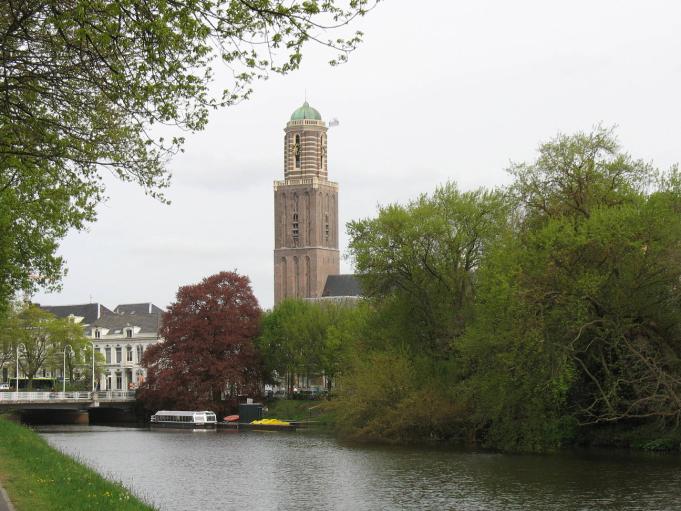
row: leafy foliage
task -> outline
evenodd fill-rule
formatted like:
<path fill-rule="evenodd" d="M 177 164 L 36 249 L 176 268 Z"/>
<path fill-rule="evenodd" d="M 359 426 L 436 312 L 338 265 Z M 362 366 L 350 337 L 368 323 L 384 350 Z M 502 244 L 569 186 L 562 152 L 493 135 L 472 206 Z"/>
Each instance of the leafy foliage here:
<path fill-rule="evenodd" d="M 253 339 L 258 335 L 260 312 L 257 301 L 252 292 L 248 278 L 232 272 L 222 272 L 201 280 L 199 284 L 183 286 L 178 291 L 176 300 L 164 314 L 160 334 L 165 341 L 148 348 L 144 356 L 144 364 L 148 369 L 148 377 L 138 396 L 149 409 L 208 409 L 218 412 L 225 411 L 230 404 L 224 400 L 235 397 L 239 393 L 254 395 L 258 393 L 260 364 L 254 348 Z"/>
<path fill-rule="evenodd" d="M 390 321 L 401 334 L 400 339 L 411 343 L 420 351 L 426 350 L 434 353 L 445 353 L 450 349 L 452 340 L 463 332 L 474 295 L 474 273 L 479 265 L 484 248 L 502 233 L 507 220 L 508 207 L 503 193 L 492 191 L 460 192 L 450 183 L 436 190 L 432 196 L 424 195 L 405 206 L 395 204 L 380 208 L 377 218 L 350 222 L 347 227 L 351 237 L 350 251 L 361 279 L 364 292 L 381 304 L 394 310 Z"/>
<path fill-rule="evenodd" d="M 262 332 L 257 341 L 257 347 L 262 355 L 267 373 L 286 380 L 289 394 L 293 392 L 293 375 L 312 375 L 325 374 L 330 388 L 333 380 L 347 364 L 345 358 L 355 340 L 367 310 L 363 305 L 351 306 L 329 302 L 314 303 L 295 299 L 287 299 L 278 304 L 272 311 L 265 314 L 262 323 Z"/>
<path fill-rule="evenodd" d="M 74 377 L 74 369 L 83 363 L 90 345 L 88 339 L 84 336 L 82 326 L 74 323 L 65 318 L 58 318 L 35 305 L 29 304 L 23 305 L 17 304 L 14 309 L 7 314 L 0 326 L 3 331 L 1 343 L 3 347 L 4 361 L 16 360 L 16 353 L 19 352 L 19 368 L 28 378 L 28 388 L 31 389 L 33 380 L 41 369 L 48 369 L 54 373 L 56 368 L 63 368 L 63 356 L 66 349 L 67 370 L 72 382 Z"/>
<path fill-rule="evenodd" d="M 167 160 L 183 146 L 181 131 L 203 130 L 210 110 L 248 98 L 253 80 L 264 78 L 270 73 L 286 73 L 299 67 L 305 43 L 316 42 L 339 52 L 333 63 L 343 62 L 361 40 L 361 32 L 344 34 L 346 25 L 373 6 L 368 0 L 282 2 L 266 0 L 190 0 L 181 2 L 161 0 L 30 0 L 4 3 L 0 10 L 1 86 L 3 92 L 0 113 L 0 304 L 5 304 L 16 290 L 32 291 L 37 286 L 57 286 L 63 271 L 63 260 L 55 254 L 57 245 L 69 229 L 80 229 L 95 217 L 95 207 L 104 194 L 100 173 L 103 168 L 124 180 L 137 183 L 152 195 L 163 198 L 162 191 L 168 184 Z M 216 95 L 212 87 L 216 64 L 232 70 L 232 84 Z M 170 126 L 172 133 L 168 139 L 154 132 L 157 126 Z"/>
<path fill-rule="evenodd" d="M 618 426 L 620 439 L 626 429 L 646 431 L 646 438 L 665 438 L 681 421 L 681 251 L 681 176 L 676 166 L 663 173 L 621 151 L 612 130 L 596 127 L 592 133 L 560 136 L 540 146 L 536 161 L 511 165 L 514 182 L 504 193 L 480 192 L 460 194 L 451 185 L 407 205 L 381 208 L 377 218 L 350 223 L 351 249 L 373 305 L 368 331 L 353 361 L 352 381 L 344 396 L 340 420 L 350 435 L 392 440 L 438 437 L 468 437 L 489 446 L 518 451 L 537 451 L 555 448 L 578 439 L 599 438 L 598 427 Z M 425 395 L 441 404 L 436 412 L 425 413 Z M 432 423 L 448 408 L 440 425 Z M 414 425 L 406 417 L 420 417 Z"/>

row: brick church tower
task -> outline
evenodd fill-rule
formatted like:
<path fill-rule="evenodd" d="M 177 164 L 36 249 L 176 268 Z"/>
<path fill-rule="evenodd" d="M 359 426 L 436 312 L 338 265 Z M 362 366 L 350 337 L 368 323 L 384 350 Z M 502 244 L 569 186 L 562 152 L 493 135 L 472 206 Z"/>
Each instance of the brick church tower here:
<path fill-rule="evenodd" d="M 275 304 L 288 297 L 317 298 L 321 296 L 328 275 L 338 275 L 340 268 L 338 241 L 338 184 L 328 180 L 327 154 L 327 128 L 318 111 L 310 106 L 306 101 L 301 107 L 294 111 L 285 129 L 284 146 L 284 181 L 274 181 L 274 209 L 275 231 L 274 270 Z"/>

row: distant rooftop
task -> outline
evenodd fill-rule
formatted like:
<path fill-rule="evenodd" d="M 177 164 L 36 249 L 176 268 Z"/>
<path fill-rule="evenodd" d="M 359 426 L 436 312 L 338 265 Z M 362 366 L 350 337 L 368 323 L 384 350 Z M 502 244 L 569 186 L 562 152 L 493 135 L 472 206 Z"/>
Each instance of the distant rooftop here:
<path fill-rule="evenodd" d="M 322 293 L 322 298 L 341 297 L 362 297 L 362 293 L 361 286 L 359 281 L 354 274 L 342 274 L 338 275 L 329 275 L 327 278 L 324 289 Z"/>
<path fill-rule="evenodd" d="M 117 306 L 114 310 L 115 314 L 127 315 L 138 314 L 142 314 L 163 313 L 164 311 L 160 308 L 149 302 L 144 303 L 122 304 Z"/>
<path fill-rule="evenodd" d="M 85 325 L 101 324 L 104 319 L 111 319 L 114 323 L 118 324 L 115 318 L 124 318 L 122 323 L 129 322 L 133 322 L 138 326 L 149 325 L 149 326 L 158 324 L 159 318 L 163 314 L 164 310 L 150 302 L 125 304 L 118 305 L 113 311 L 98 302 L 93 303 L 68 305 L 43 305 L 37 304 L 40 308 L 61 318 L 65 318 L 71 316 L 83 318 L 80 324 Z M 134 320 L 129 316 L 136 316 L 147 317 L 148 321 L 142 320 Z"/>
<path fill-rule="evenodd" d="M 100 303 L 86 303 L 88 304 L 64 305 L 53 306 L 45 305 L 37 305 L 42 309 L 53 314 L 58 317 L 63 318 L 71 316 L 82 317 L 82 324 L 90 324 L 105 315 L 112 315 L 115 313 Z"/>

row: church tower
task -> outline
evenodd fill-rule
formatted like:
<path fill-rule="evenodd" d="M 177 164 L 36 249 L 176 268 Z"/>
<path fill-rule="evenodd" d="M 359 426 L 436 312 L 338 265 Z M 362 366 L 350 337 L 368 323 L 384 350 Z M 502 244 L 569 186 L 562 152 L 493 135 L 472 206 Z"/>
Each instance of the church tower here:
<path fill-rule="evenodd" d="M 274 181 L 274 210 L 275 232 L 274 267 L 275 305 L 288 297 L 317 298 L 321 296 L 328 275 L 339 275 L 340 267 L 338 237 L 338 184 L 328 180 L 327 154 L 327 128 L 318 111 L 310 106 L 306 101 L 301 107 L 294 111 L 284 131 L 284 181 Z"/>

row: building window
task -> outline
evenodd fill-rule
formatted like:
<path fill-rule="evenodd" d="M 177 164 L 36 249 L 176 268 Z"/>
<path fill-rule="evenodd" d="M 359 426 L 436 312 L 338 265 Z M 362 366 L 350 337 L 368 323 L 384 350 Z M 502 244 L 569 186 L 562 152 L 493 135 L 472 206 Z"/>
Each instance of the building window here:
<path fill-rule="evenodd" d="M 95 337 L 96 339 L 100 339 L 101 338 L 101 334 L 99 329 L 96 329 L 95 332 Z"/>
<path fill-rule="evenodd" d="M 127 346 L 126 353 L 126 358 L 127 362 L 132 362 L 133 360 L 133 353 L 132 346 Z"/>
<path fill-rule="evenodd" d="M 299 236 L 299 218 L 298 213 L 294 213 L 293 215 L 293 219 L 292 230 L 293 239 L 297 241 Z"/>
<path fill-rule="evenodd" d="M 99 347 L 95 347 L 94 350 L 97 354 L 99 354 L 101 350 L 100 349 Z"/>
<path fill-rule="evenodd" d="M 294 144 L 293 148 L 295 159 L 295 167 L 300 169 L 301 165 L 301 152 L 300 139 L 300 135 L 296 134 L 294 140 Z"/>
<path fill-rule="evenodd" d="M 110 347 L 106 347 L 105 350 L 105 356 L 106 362 L 107 364 L 111 364 L 111 349 Z"/>
<path fill-rule="evenodd" d="M 121 373 L 117 373 L 116 376 L 116 390 L 122 390 L 122 375 Z"/>
<path fill-rule="evenodd" d="M 129 328 L 130 329 L 126 329 L 126 337 L 128 338 L 132 338 L 133 334 L 133 330 Z"/>
<path fill-rule="evenodd" d="M 327 242 L 329 239 L 329 221 L 328 214 L 329 213 L 325 214 L 325 238 Z"/>
<path fill-rule="evenodd" d="M 320 157 L 320 163 L 319 161 L 320 170 L 323 170 L 324 164 L 325 149 L 324 144 L 324 136 L 323 133 L 320 137 L 320 153 L 319 151 Z"/>
<path fill-rule="evenodd" d="M 138 345 L 137 348 L 137 360 L 140 364 L 141 363 L 143 356 L 143 345 Z"/>
<path fill-rule="evenodd" d="M 119 363 L 119 365 L 122 361 L 122 348 L 120 347 L 116 347 L 116 363 Z"/>

